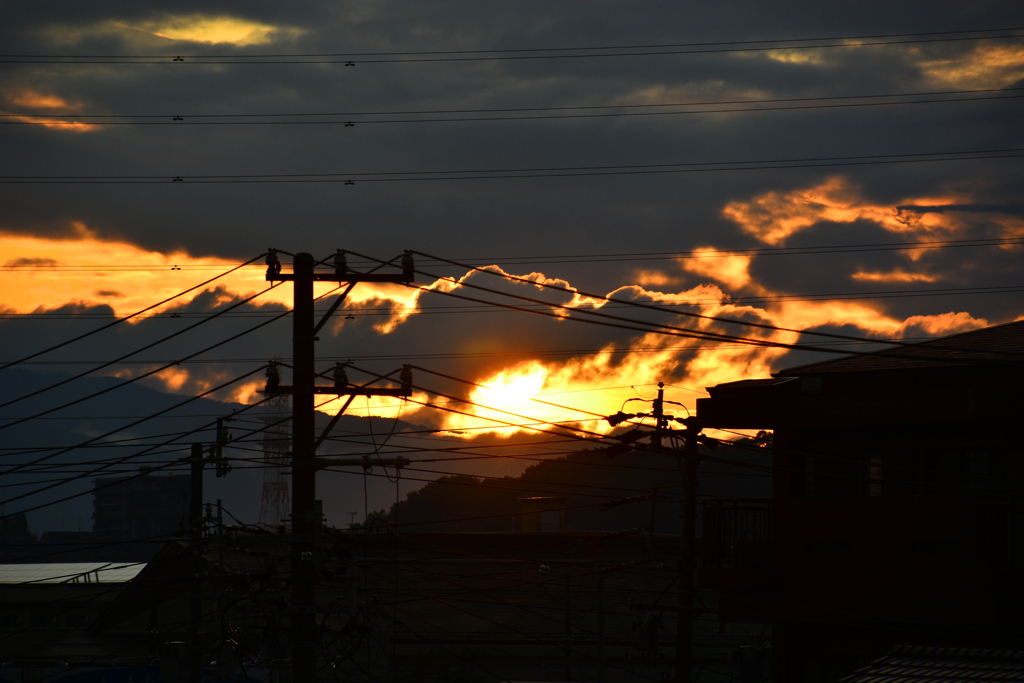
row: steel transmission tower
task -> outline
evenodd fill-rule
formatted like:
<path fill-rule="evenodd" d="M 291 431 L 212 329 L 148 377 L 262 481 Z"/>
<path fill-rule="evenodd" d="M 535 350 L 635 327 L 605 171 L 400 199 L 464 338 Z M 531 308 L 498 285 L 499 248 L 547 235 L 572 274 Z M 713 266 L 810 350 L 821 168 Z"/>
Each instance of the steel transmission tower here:
<path fill-rule="evenodd" d="M 260 515 L 259 523 L 272 526 L 279 526 L 290 511 L 289 485 L 284 469 L 290 465 L 291 435 L 291 414 L 289 396 L 280 394 L 271 396 L 264 404 L 265 408 L 261 416 L 265 427 L 263 434 L 264 468 Z"/>

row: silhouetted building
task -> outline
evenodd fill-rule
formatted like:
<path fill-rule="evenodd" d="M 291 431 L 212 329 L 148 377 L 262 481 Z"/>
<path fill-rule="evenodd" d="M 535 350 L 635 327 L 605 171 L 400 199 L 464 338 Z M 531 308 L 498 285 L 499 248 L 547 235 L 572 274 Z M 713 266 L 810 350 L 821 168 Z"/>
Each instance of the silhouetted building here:
<path fill-rule="evenodd" d="M 33 552 L 33 547 L 36 542 L 36 535 L 29 530 L 26 514 L 22 512 L 0 519 L 0 562 L 13 562 L 27 556 Z"/>
<path fill-rule="evenodd" d="M 68 669 L 70 663 L 81 663 L 90 668 L 117 666 L 124 647 L 119 635 L 98 633 L 93 627 L 98 617 L 114 604 L 121 591 L 144 568 L 144 564 L 88 563 L 62 563 L 0 564 L 0 680 L 28 683 L 57 680 L 68 673 L 89 674 L 88 669 Z M 116 683 L 132 679 L 118 675 L 129 671 L 119 665 L 115 671 L 88 679 Z M 143 677 L 136 675 L 134 682 L 142 683 Z"/>
<path fill-rule="evenodd" d="M 931 647 L 900 645 L 893 648 L 884 656 L 843 679 L 838 683 L 919 683 L 924 680 L 939 683 L 962 681 L 1024 680 L 1024 651 L 1017 649 L 1002 649 L 947 647 Z"/>
<path fill-rule="evenodd" d="M 527 532 L 550 531 L 567 531 L 566 516 L 566 498 L 553 496 L 533 496 L 519 499 L 521 505 L 520 526 L 522 531 Z"/>
<path fill-rule="evenodd" d="M 189 475 L 156 475 L 144 471 L 138 475 L 99 478 L 94 481 L 94 529 L 97 543 L 96 556 L 107 560 L 130 561 L 146 561 L 169 540 L 170 535 L 184 527 L 189 505 Z"/>
<path fill-rule="evenodd" d="M 1024 321 L 938 339 L 784 370 L 769 379 L 732 382 L 709 388 L 710 398 L 698 400 L 698 420 L 706 428 L 774 430 L 774 498 L 760 501 L 709 501 L 705 508 L 704 563 L 697 585 L 718 590 L 725 618 L 770 620 L 773 634 L 773 679 L 786 682 L 833 681 L 876 658 L 899 642 L 935 646 L 1013 647 L 1024 633 L 1019 617 L 1024 604 L 1024 448 L 1016 428 L 1024 407 Z"/>

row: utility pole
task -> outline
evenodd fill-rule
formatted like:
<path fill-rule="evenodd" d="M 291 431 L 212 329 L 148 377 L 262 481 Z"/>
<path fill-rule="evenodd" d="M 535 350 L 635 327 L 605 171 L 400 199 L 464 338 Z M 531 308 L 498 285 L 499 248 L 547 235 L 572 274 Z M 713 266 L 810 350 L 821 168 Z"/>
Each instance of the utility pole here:
<path fill-rule="evenodd" d="M 233 420 L 232 416 L 226 417 L 218 417 L 216 421 L 216 441 L 211 449 L 214 462 L 215 462 L 216 474 L 217 478 L 226 476 L 231 471 L 231 464 L 224 456 L 223 450 L 230 440 L 230 434 L 224 423 Z"/>
<path fill-rule="evenodd" d="M 678 616 L 676 654 L 677 667 L 676 676 L 678 683 L 689 683 L 691 679 L 692 665 L 695 577 L 696 561 L 695 535 L 697 498 L 698 436 L 701 430 L 694 417 L 686 418 L 685 454 L 679 461 L 682 478 L 683 498 L 681 516 L 681 543 L 678 582 L 679 586 L 678 599 Z"/>
<path fill-rule="evenodd" d="M 334 258 L 334 273 L 315 272 L 316 261 L 308 252 L 294 255 L 292 274 L 282 273 L 276 250 L 268 250 L 266 281 L 293 281 L 292 386 L 281 385 L 279 371 L 273 362 L 268 369 L 267 394 L 290 394 L 292 398 L 292 506 L 291 601 L 292 683 L 315 683 L 317 673 L 316 594 L 318 536 L 322 521 L 322 505 L 316 500 L 315 477 L 318 468 L 315 459 L 316 446 L 314 397 L 317 393 L 353 396 L 407 396 L 411 394 L 411 376 L 403 369 L 403 387 L 399 389 L 371 389 L 350 387 L 342 365 L 336 365 L 334 387 L 316 386 L 315 353 L 316 335 L 358 282 L 383 282 L 408 284 L 413 278 L 412 254 L 406 252 L 402 259 L 403 272 L 399 274 L 362 274 L 348 270 L 344 251 L 338 249 Z M 314 320 L 314 285 L 316 281 L 344 282 L 348 285 L 318 324 Z"/>
<path fill-rule="evenodd" d="M 663 442 L 663 435 L 668 429 L 667 420 L 664 411 L 664 382 L 658 382 L 657 397 L 653 400 L 652 413 L 656 420 L 654 433 L 651 435 L 650 440 L 652 446 L 660 448 Z"/>
<path fill-rule="evenodd" d="M 681 515 L 680 552 L 677 577 L 678 589 L 675 682 L 681 683 L 691 682 L 693 641 L 694 595 L 696 560 L 695 534 L 697 493 L 698 447 L 701 429 L 696 417 L 680 418 L 664 413 L 664 383 L 659 381 L 656 399 L 651 400 L 652 412 L 628 414 L 621 411 L 605 418 L 613 428 L 627 420 L 637 417 L 655 417 L 655 431 L 641 433 L 637 428 L 617 437 L 620 443 L 605 450 L 611 458 L 635 448 L 632 444 L 642 438 L 649 437 L 652 449 L 669 452 L 677 457 L 682 480 L 683 496 Z M 669 425 L 672 421 L 684 423 L 685 427 L 685 449 L 681 457 L 678 450 L 667 451 L 663 446 L 664 437 L 670 430 Z M 653 534 L 654 516 L 652 501 L 651 528 Z M 653 495 L 656 500 L 657 492 L 655 488 Z M 628 399 L 632 401 L 649 399 Z"/>
<path fill-rule="evenodd" d="M 202 580 L 199 576 L 201 563 L 199 549 L 202 541 L 203 525 L 203 477 L 204 461 L 203 454 L 204 448 L 202 443 L 195 443 L 191 445 L 190 466 L 190 488 L 189 513 L 192 572 L 190 598 L 190 614 L 189 683 L 201 683 L 202 673 L 202 645 L 200 633 L 202 624 Z"/>
<path fill-rule="evenodd" d="M 700 430 L 692 417 L 686 419 L 685 455 L 678 460 L 682 480 L 683 496 L 681 515 L 681 542 L 678 566 L 678 585 L 676 657 L 676 683 L 690 683 L 692 668 L 693 628 L 693 596 L 695 580 L 695 539 L 698 442 L 696 438 Z M 664 435 L 668 432 L 669 416 L 664 413 L 664 382 L 658 382 L 657 397 L 653 400 L 652 413 L 656 421 L 655 431 L 650 438 L 651 446 L 662 448 Z"/>
<path fill-rule="evenodd" d="M 681 515 L 681 542 L 678 569 L 678 584 L 676 658 L 676 683 L 689 683 L 691 679 L 693 639 L 695 568 L 695 539 L 698 454 L 698 436 L 701 430 L 693 416 L 681 420 L 686 426 L 685 447 L 684 456 L 678 460 L 682 479 L 683 497 Z M 655 431 L 649 439 L 654 448 L 662 448 L 664 434 L 669 431 L 668 422 L 677 419 L 664 413 L 664 383 L 659 381 L 657 396 L 653 401 L 652 414 L 656 421 Z"/>

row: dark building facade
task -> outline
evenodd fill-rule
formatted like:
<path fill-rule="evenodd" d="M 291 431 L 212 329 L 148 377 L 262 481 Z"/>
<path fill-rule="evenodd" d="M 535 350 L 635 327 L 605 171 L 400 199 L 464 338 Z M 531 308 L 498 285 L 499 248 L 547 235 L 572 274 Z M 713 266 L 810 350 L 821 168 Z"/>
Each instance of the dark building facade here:
<path fill-rule="evenodd" d="M 898 643 L 944 646 L 1013 647 L 1024 634 L 1018 617 L 1024 602 L 1024 446 L 1016 429 L 1024 406 L 1024 322 L 1016 322 L 920 343 L 783 370 L 770 379 L 733 382 L 709 388 L 710 398 L 698 400 L 698 419 L 704 428 L 773 430 L 773 498 L 765 501 L 708 501 L 705 506 L 705 558 L 698 585 L 718 589 L 725 616 L 770 620 L 773 634 L 773 681 L 833 681 L 881 655 Z"/>
<path fill-rule="evenodd" d="M 145 561 L 164 545 L 170 535 L 186 526 L 189 501 L 190 475 L 158 475 L 146 473 L 141 476 L 137 475 L 98 478 L 94 482 L 94 531 L 98 555 L 107 560 Z"/>
<path fill-rule="evenodd" d="M 26 515 L 22 513 L 5 518 L 0 525 L 0 563 L 63 562 L 145 562 L 161 549 L 174 533 L 185 526 L 190 494 L 190 475 L 157 475 L 144 471 L 138 475 L 95 478 L 93 492 L 93 531 L 47 531 L 37 535 L 29 530 Z"/>

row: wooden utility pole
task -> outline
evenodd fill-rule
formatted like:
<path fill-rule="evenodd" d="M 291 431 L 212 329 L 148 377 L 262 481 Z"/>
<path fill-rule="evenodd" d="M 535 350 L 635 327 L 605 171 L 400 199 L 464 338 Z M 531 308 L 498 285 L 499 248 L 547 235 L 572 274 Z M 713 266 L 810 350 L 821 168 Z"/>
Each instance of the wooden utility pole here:
<path fill-rule="evenodd" d="M 202 613 L 202 580 L 199 575 L 202 562 L 199 553 L 203 531 L 203 471 L 204 467 L 203 444 L 195 443 L 191 445 L 190 466 L 190 483 L 189 516 L 192 572 L 189 609 L 190 622 L 189 637 L 189 675 L 188 679 L 190 683 L 201 683 L 202 675 L 202 643 L 201 639 Z"/>
<path fill-rule="evenodd" d="M 677 456 L 682 479 L 683 495 L 681 517 L 681 541 L 677 580 L 678 586 L 677 626 L 675 679 L 676 683 L 689 683 L 691 679 L 692 661 L 694 610 L 693 606 L 696 562 L 695 531 L 697 498 L 698 440 L 701 429 L 696 417 L 680 418 L 664 413 L 664 383 L 659 381 L 656 398 L 652 400 L 652 412 L 628 414 L 621 411 L 605 419 L 614 427 L 629 419 L 637 417 L 655 417 L 655 430 L 649 434 L 651 450 Z M 671 421 L 680 422 L 686 425 L 684 452 L 664 447 L 663 443 Z M 621 443 L 606 449 L 610 458 L 635 448 L 631 444 L 649 433 L 641 435 L 635 429 L 618 437 Z M 651 535 L 655 519 L 653 506 L 657 496 L 657 487 L 652 494 Z M 645 401 L 649 399 L 628 399 Z"/>
<path fill-rule="evenodd" d="M 679 586 L 678 599 L 678 615 L 676 657 L 677 664 L 676 677 L 678 683 L 689 683 L 691 679 L 692 665 L 694 608 L 694 593 L 696 561 L 695 533 L 697 496 L 698 442 L 697 437 L 701 429 L 693 417 L 686 419 L 685 455 L 680 459 L 679 464 L 682 476 L 683 495 L 681 517 L 681 542 L 678 581 Z"/>
<path fill-rule="evenodd" d="M 693 638 L 693 594 L 695 579 L 695 537 L 697 470 L 697 435 L 700 430 L 696 425 L 693 418 L 686 418 L 685 454 L 678 460 L 682 477 L 683 497 L 681 515 L 681 542 L 678 566 L 678 585 L 676 657 L 676 683 L 689 683 L 691 679 Z M 652 446 L 660 449 L 663 445 L 663 436 L 669 429 L 668 425 L 670 417 L 664 413 L 664 383 L 659 382 L 657 396 L 653 402 L 652 414 L 656 420 L 655 432 L 650 438 Z"/>
<path fill-rule="evenodd" d="M 338 250 L 334 259 L 334 272 L 315 272 L 316 261 L 309 253 L 298 253 L 294 257 L 292 274 L 283 273 L 275 250 L 269 250 L 267 258 L 267 281 L 293 281 L 292 385 L 281 385 L 276 365 L 272 363 L 268 374 L 267 393 L 292 395 L 292 510 L 291 597 L 292 683 L 314 683 L 317 674 L 316 599 L 318 536 L 322 520 L 322 507 L 316 499 L 315 477 L 317 469 L 315 450 L 319 443 L 315 435 L 315 394 L 380 396 L 408 396 L 412 389 L 373 389 L 350 387 L 342 367 L 337 365 L 334 386 L 316 386 L 315 353 L 316 335 L 358 282 L 410 283 L 413 277 L 412 257 L 408 253 L 402 258 L 403 274 L 360 274 L 348 270 L 344 251 Z M 314 281 L 344 282 L 348 285 L 318 324 L 314 319 Z"/>

